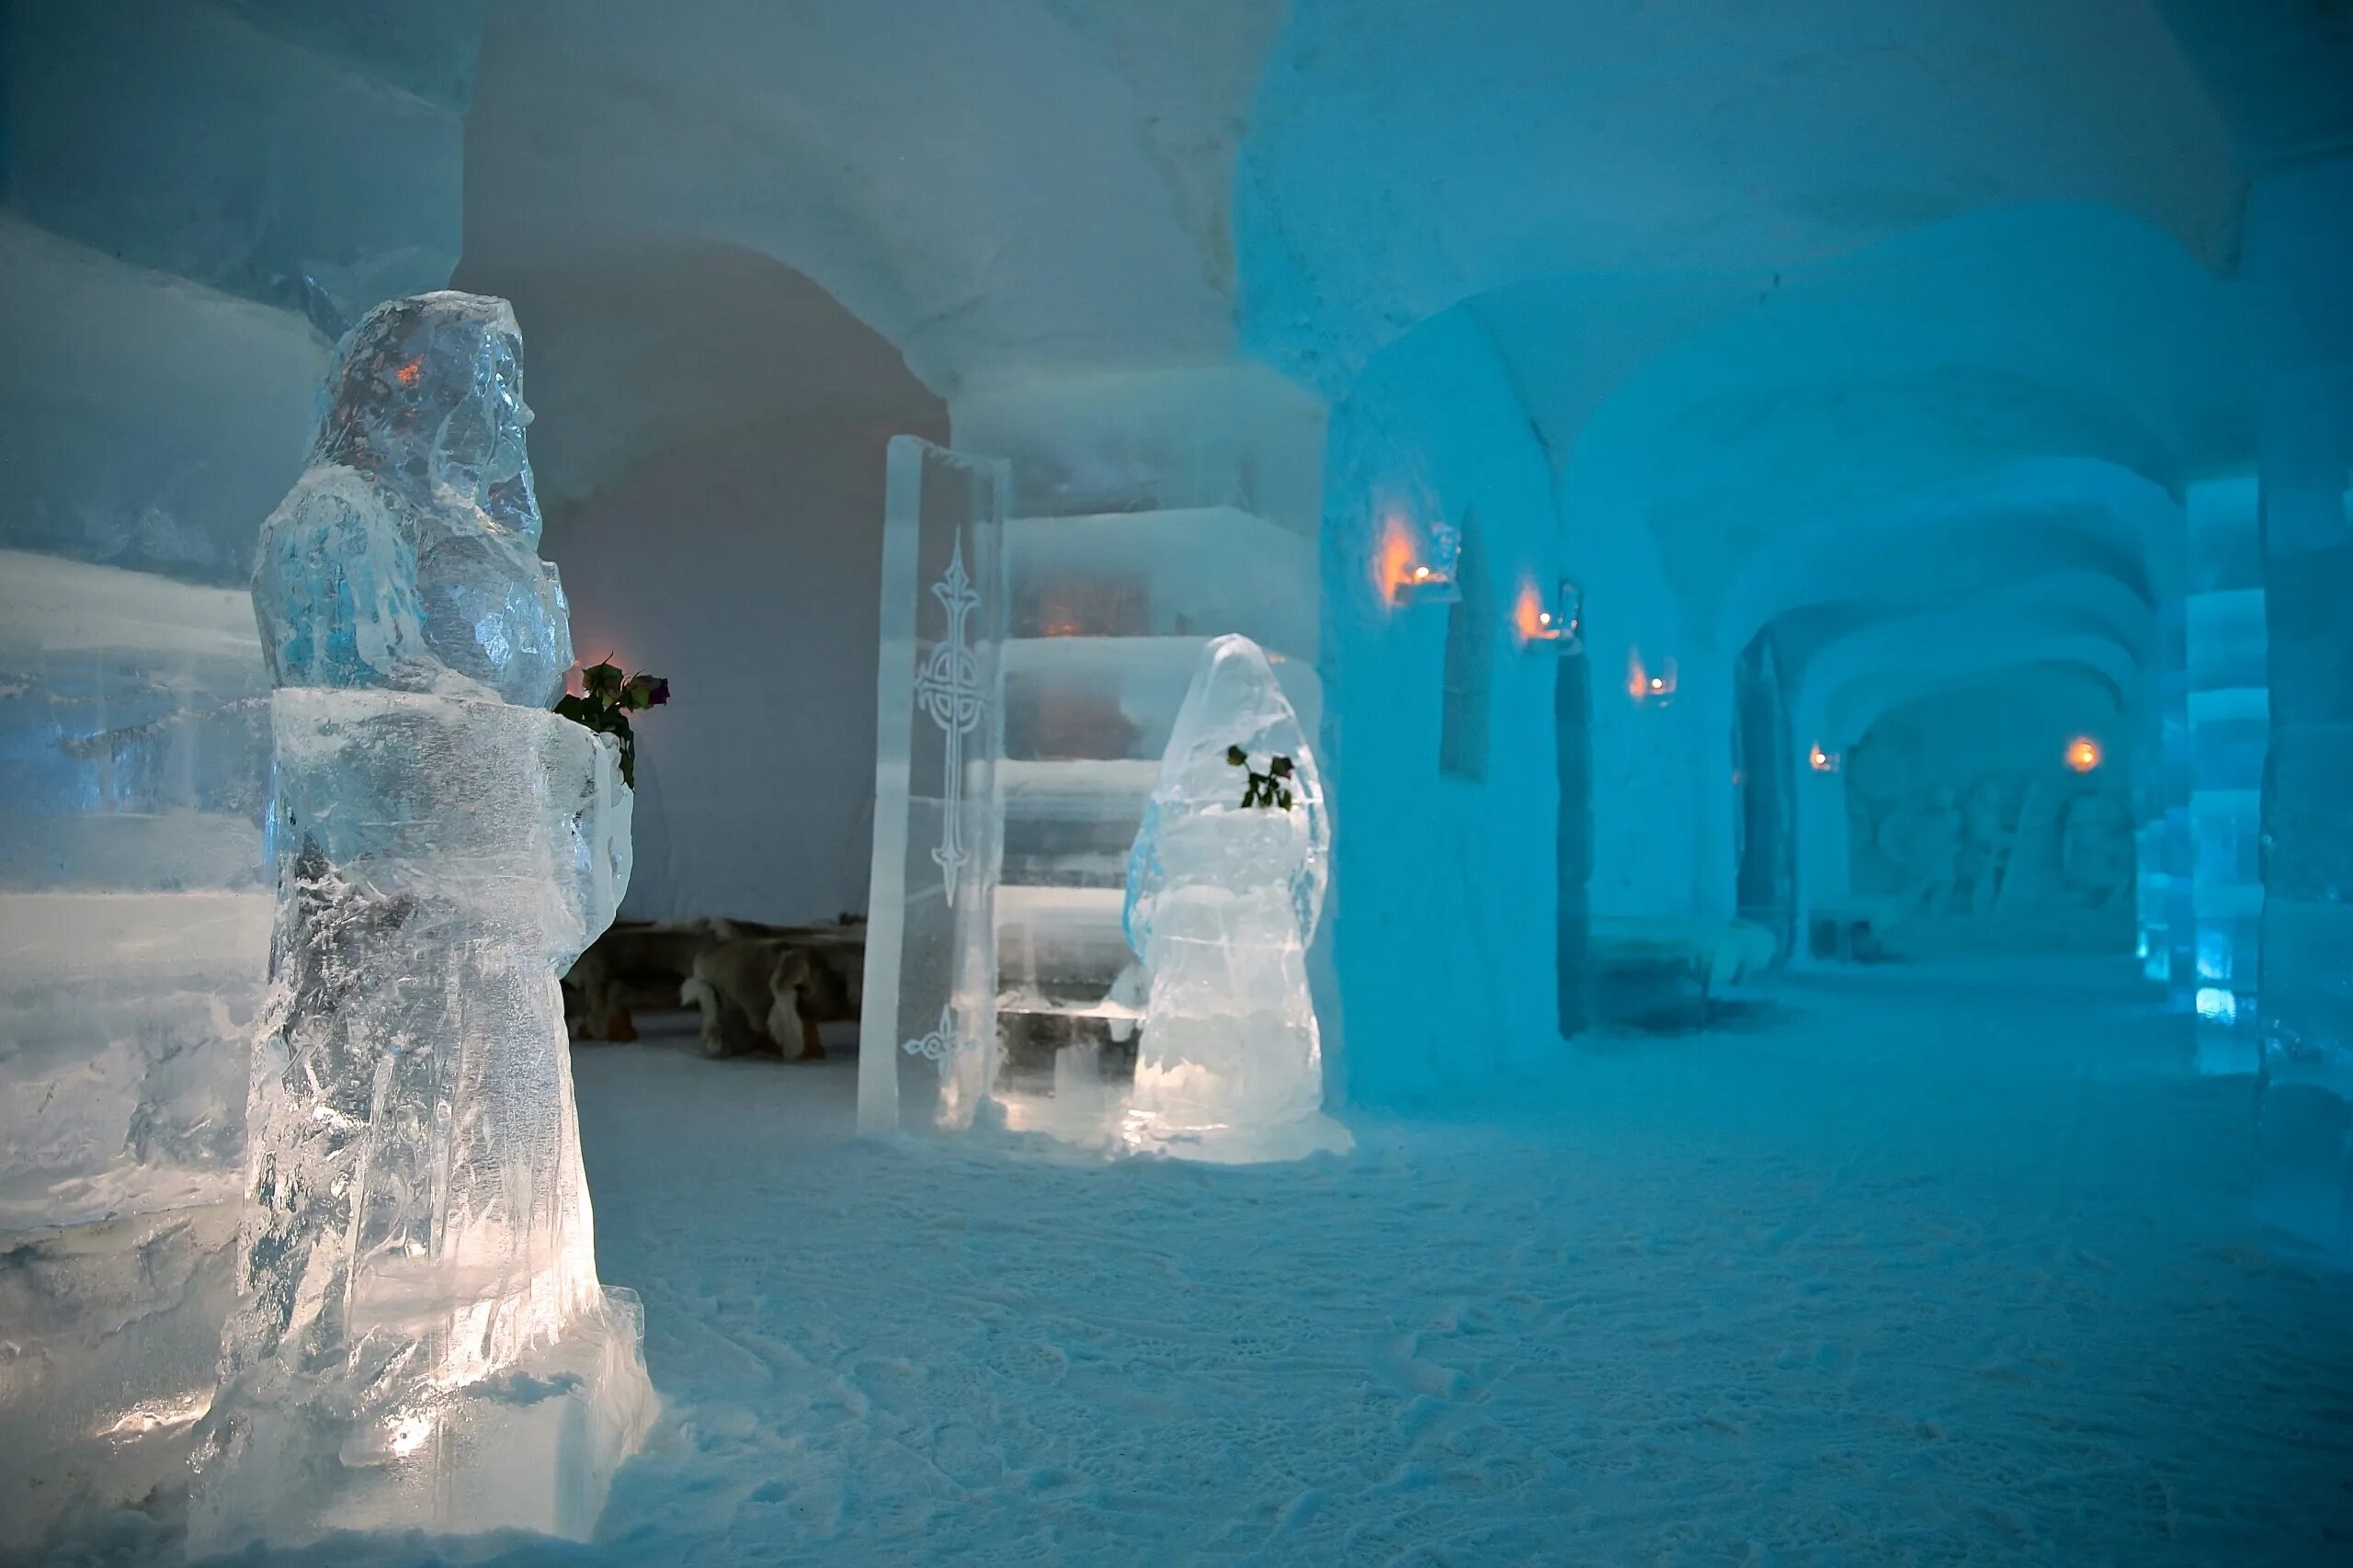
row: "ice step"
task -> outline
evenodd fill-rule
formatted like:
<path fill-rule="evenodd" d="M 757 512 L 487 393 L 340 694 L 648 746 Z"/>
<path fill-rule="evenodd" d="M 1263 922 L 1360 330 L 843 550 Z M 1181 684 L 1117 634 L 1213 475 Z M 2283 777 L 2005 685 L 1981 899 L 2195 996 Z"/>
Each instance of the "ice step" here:
<path fill-rule="evenodd" d="M 1222 506 L 1008 519 L 1004 530 L 1011 606 L 1010 635 L 1017 638 L 1204 635 L 1241 632 L 1272 651 L 1310 657 L 1315 647 L 1317 618 L 1314 542 L 1245 510 Z"/>
<path fill-rule="evenodd" d="M 1099 997 L 1131 958 L 1122 927 L 1123 887 L 1072 887 L 1016 884 L 1000 886 L 995 894 L 1000 992 L 1032 993 L 1046 997 L 1073 995 Z"/>
<path fill-rule="evenodd" d="M 1015 760 L 1158 761 L 1166 745 L 1175 718 L 1210 639 L 1206 636 L 1075 637 L 1011 639 L 1003 648 L 1006 691 L 1005 755 Z M 1320 683 L 1312 664 L 1273 653 L 1269 661 L 1308 733 L 1316 733 L 1322 710 Z"/>
<path fill-rule="evenodd" d="M 1009 760 L 998 765 L 996 775 L 1007 821 L 1085 821 L 1117 815 L 1139 818 L 1159 772 L 1158 759 L 1086 760 L 1055 759 L 1051 760 Z"/>
<path fill-rule="evenodd" d="M 1127 858 L 1160 764 L 1149 761 L 1012 761 L 1000 766 L 997 778 L 1004 808 L 1003 879 L 1011 883 L 1109 888 L 1124 884 Z"/>

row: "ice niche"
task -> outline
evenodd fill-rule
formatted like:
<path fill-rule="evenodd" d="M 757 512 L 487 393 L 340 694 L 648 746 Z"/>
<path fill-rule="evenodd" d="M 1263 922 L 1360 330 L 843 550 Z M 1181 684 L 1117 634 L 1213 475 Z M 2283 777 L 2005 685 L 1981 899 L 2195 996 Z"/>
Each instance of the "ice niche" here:
<path fill-rule="evenodd" d="M 1143 1032 L 1123 1137 L 1130 1148 L 1228 1165 L 1282 1160 L 1353 1145 L 1347 1131 L 1324 1114 L 1320 1037 L 1304 961 L 1326 892 L 1331 830 L 1320 772 L 1298 718 L 1257 643 L 1231 634 L 1210 642 L 1181 707 L 1129 864 L 1123 919 L 1128 940 L 1149 978 Z"/>
<path fill-rule="evenodd" d="M 197 1551 L 301 1541 L 333 1528 L 529 1529 L 582 1538 L 592 1528 L 615 1467 L 640 1444 L 654 1410 L 634 1297 L 598 1286 L 557 975 L 608 923 L 629 876 L 631 805 L 613 743 L 549 711 L 572 659 L 566 607 L 554 572 L 536 557 L 539 520 L 525 455 L 520 336 L 506 301 L 446 291 L 381 305 L 341 345 L 309 469 L 264 527 L 253 594 L 276 689 L 272 852 L 278 893 L 270 993 L 256 1048 L 237 1300 L 224 1335 L 222 1379 L 200 1450 L 189 1534 Z"/>

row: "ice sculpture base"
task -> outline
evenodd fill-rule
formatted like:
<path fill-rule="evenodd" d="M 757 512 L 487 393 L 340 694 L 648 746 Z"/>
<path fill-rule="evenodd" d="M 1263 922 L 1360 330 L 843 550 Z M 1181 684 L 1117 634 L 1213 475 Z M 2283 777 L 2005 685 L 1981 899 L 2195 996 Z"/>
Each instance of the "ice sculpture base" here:
<path fill-rule="evenodd" d="M 1291 1162 L 1318 1153 L 1346 1154 L 1354 1149 L 1353 1136 L 1344 1125 L 1320 1111 L 1273 1125 L 1190 1127 L 1178 1125 L 1154 1112 L 1131 1109 L 1119 1130 L 1121 1146 L 1131 1153 L 1160 1155 L 1199 1163 L 1234 1165 Z"/>
<path fill-rule="evenodd" d="M 642 1357 L 642 1312 L 632 1292 L 608 1290 L 602 1312 L 584 1313 L 565 1326 L 563 1337 L 485 1378 L 428 1396 L 348 1430 L 322 1462 L 308 1418 L 280 1422 L 275 1433 L 292 1441 L 269 1460 L 249 1451 L 232 1483 L 235 1494 L 201 1498 L 189 1537 L 194 1553 L 235 1550 L 257 1539 L 278 1548 L 298 1546 L 336 1530 L 412 1530 L 455 1535 L 516 1528 L 579 1541 L 589 1539 L 619 1466 L 640 1449 L 659 1407 Z"/>

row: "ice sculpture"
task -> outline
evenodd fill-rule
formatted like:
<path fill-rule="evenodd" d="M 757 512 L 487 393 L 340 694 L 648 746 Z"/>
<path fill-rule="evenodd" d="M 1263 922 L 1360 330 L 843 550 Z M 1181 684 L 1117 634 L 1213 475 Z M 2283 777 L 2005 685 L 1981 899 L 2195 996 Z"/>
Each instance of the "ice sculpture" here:
<path fill-rule="evenodd" d="M 532 547 L 539 528 L 524 455 L 519 335 L 505 301 L 445 291 L 379 306 L 340 347 L 311 466 L 264 528 L 254 588 L 275 678 L 273 840 L 278 901 L 269 1000 L 256 1048 L 237 1301 L 224 1335 L 222 1385 L 207 1424 L 190 1527 L 198 1551 L 301 1540 L 333 1528 L 530 1528 L 581 1537 L 592 1527 L 612 1470 L 640 1441 L 653 1414 L 634 1300 L 597 1284 L 557 975 L 609 921 L 628 877 L 630 808 L 612 742 L 545 710 L 571 658 L 563 597 Z"/>
<path fill-rule="evenodd" d="M 1347 1131 L 1322 1113 L 1322 1050 L 1304 960 L 1321 913 L 1328 875 L 1332 832 L 1318 764 L 1263 651 L 1248 638 L 1227 634 L 1208 643 L 1180 710 L 1130 858 L 1123 916 L 1129 942 L 1149 976 L 1143 1031 L 1123 1136 L 1129 1146 L 1222 1164 L 1277 1160 L 1352 1146 Z M 1275 756 L 1291 761 L 1283 793 L 1265 804 L 1245 773 L 1272 774 Z M 1246 769 L 1230 760 L 1236 747 L 1248 759 Z"/>

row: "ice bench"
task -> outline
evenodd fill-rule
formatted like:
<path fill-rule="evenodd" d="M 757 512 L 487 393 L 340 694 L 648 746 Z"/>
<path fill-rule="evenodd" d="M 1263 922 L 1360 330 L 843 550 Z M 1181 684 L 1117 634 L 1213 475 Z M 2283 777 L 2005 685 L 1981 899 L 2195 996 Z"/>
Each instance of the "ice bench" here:
<path fill-rule="evenodd" d="M 1710 1018 L 1716 1000 L 1727 987 L 1770 966 L 1775 955 L 1776 943 L 1768 929 L 1745 920 L 1696 920 L 1686 917 L 1597 917 L 1590 925 L 1587 949 L 1593 1015 L 1597 1022 L 1632 1024 L 1652 1028 L 1703 1027 Z"/>

